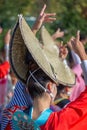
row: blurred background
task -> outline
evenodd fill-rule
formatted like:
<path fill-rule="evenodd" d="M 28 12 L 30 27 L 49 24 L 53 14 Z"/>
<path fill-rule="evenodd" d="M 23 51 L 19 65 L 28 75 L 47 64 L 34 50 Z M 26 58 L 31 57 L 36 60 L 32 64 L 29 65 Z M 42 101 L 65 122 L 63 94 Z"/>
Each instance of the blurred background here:
<path fill-rule="evenodd" d="M 17 19 L 18 14 L 23 14 L 25 18 L 31 27 L 35 20 L 35 19 L 40 11 L 44 3 L 48 4 L 47 5 L 46 13 L 47 12 L 56 12 L 57 16 L 56 15 L 57 19 L 54 23 L 48 24 L 46 24 L 46 26 L 51 34 L 56 31 L 58 27 L 65 32 L 65 35 L 63 39 L 64 40 L 66 41 L 67 40 L 71 37 L 69 36 L 75 35 L 76 31 L 79 29 L 83 34 L 87 34 L 87 0 L 47 0 L 49 1 L 45 0 L 0 0 L 0 30 L 1 32 L 3 28 L 3 33 L 1 33 L 0 38 L 0 50 L 3 46 L 3 41 L 2 41 L 5 34 L 8 29 L 12 29 Z"/>

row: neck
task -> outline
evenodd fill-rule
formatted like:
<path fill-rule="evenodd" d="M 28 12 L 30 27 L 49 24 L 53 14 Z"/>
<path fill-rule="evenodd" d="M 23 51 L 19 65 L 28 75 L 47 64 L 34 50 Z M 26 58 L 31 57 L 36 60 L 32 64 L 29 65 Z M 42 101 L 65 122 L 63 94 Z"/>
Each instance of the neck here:
<path fill-rule="evenodd" d="M 41 98 L 36 98 L 33 103 L 33 110 L 32 117 L 33 119 L 37 119 L 38 117 L 38 115 L 39 117 L 41 113 L 47 109 L 50 108 L 51 102 L 49 97 L 39 97 Z"/>

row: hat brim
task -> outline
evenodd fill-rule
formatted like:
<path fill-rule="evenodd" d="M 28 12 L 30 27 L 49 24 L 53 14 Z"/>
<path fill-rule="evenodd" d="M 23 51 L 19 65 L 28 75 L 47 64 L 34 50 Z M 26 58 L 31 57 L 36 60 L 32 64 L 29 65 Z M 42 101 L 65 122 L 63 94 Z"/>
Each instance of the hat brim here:
<path fill-rule="evenodd" d="M 9 50 L 9 58 L 12 70 L 13 70 L 18 79 L 20 79 L 23 83 L 27 83 L 26 82 L 28 75 L 29 70 L 28 69 L 28 64 L 25 63 L 25 59 L 27 50 L 27 48 L 22 37 L 19 25 L 19 20 L 18 20 L 13 30 L 13 33 L 11 39 Z"/>
<path fill-rule="evenodd" d="M 41 47 L 39 42 L 28 25 L 23 17 L 19 17 L 19 18 L 13 30 L 12 36 L 11 39 L 10 47 L 9 52 L 9 57 L 11 66 L 15 74 L 18 78 L 20 80 L 24 83 L 26 84 L 28 78 L 29 68 L 28 64 L 25 63 L 26 54 L 27 50 L 28 50 L 31 55 L 40 68 L 48 75 L 53 79 L 53 73 L 49 64 L 47 60 L 46 59 L 45 55 L 44 55 Z"/>
<path fill-rule="evenodd" d="M 41 29 L 41 36 L 45 52 L 46 56 L 49 57 L 48 59 L 51 64 L 54 68 L 53 67 L 55 75 L 57 78 L 58 82 L 64 85 L 71 86 L 73 86 L 75 84 L 76 80 L 75 75 L 68 65 L 62 61 L 62 60 L 59 56 L 59 51 L 58 47 L 55 42 L 52 38 L 51 36 L 45 27 L 43 26 Z"/>
<path fill-rule="evenodd" d="M 75 76 L 69 68 L 68 66 L 66 69 L 66 67 L 60 59 L 58 59 L 58 55 L 57 50 L 52 48 L 54 46 L 49 47 L 45 47 L 42 49 L 40 45 L 40 43 L 28 25 L 23 17 L 19 17 L 18 21 L 14 29 L 13 34 L 11 39 L 10 52 L 10 59 L 11 65 L 14 71 L 18 78 L 24 82 L 25 83 L 27 82 L 29 70 L 28 64 L 25 63 L 25 60 L 27 49 L 29 53 L 30 53 L 34 60 L 41 69 L 57 84 L 62 83 L 60 84 L 69 85 L 73 85 L 75 82 Z"/>

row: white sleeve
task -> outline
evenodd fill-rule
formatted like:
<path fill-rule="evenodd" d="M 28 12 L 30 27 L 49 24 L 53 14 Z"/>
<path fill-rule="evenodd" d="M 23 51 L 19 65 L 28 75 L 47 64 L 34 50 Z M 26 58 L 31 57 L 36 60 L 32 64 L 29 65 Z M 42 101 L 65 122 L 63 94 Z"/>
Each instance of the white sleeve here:
<path fill-rule="evenodd" d="M 83 60 L 81 64 L 82 70 L 83 70 L 84 78 L 84 79 L 87 86 L 87 60 Z"/>
<path fill-rule="evenodd" d="M 9 61 L 9 44 L 5 44 L 5 54 L 6 52 L 5 56 L 5 60 L 8 61 Z"/>
<path fill-rule="evenodd" d="M 75 65 L 80 64 L 81 64 L 81 60 L 79 56 L 73 51 L 71 49 L 71 52 L 74 62 Z"/>

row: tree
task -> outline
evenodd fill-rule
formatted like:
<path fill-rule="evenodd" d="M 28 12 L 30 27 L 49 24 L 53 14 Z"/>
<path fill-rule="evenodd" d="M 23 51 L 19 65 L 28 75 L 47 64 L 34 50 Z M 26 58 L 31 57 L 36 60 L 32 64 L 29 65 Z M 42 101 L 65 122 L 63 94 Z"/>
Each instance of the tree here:
<path fill-rule="evenodd" d="M 68 39 L 71 35 L 75 35 L 77 30 L 81 30 L 82 34 L 83 32 L 87 34 L 87 27 L 86 29 L 87 25 L 87 0 L 65 0 L 67 1 L 61 0 L 53 0 L 50 2 L 53 2 L 52 4 L 50 3 L 51 4 L 49 5 L 53 7 L 52 8 L 50 7 L 53 11 L 55 11 L 56 9 L 57 15 L 57 20 L 51 27 L 51 32 L 52 30 L 54 31 L 59 27 L 66 32 L 66 39 Z M 53 6 L 55 7 L 54 9 Z M 57 7 L 58 5 L 58 9 Z"/>
<path fill-rule="evenodd" d="M 25 16 L 26 20 L 30 17 L 28 16 L 33 16 L 37 17 L 37 16 L 41 9 L 44 3 L 48 4 L 47 5 L 47 7 L 46 11 L 49 12 L 56 12 L 57 16 L 57 18 L 56 22 L 53 23 L 48 25 L 47 23 L 46 25 L 47 29 L 52 33 L 59 27 L 66 32 L 66 36 L 64 40 L 68 39 L 71 35 L 75 35 L 76 32 L 79 28 L 81 31 L 82 32 L 87 33 L 87 27 L 86 29 L 87 23 L 87 0 L 30 0 L 13 0 L 15 1 L 9 0 L 0 0 L 0 22 L 2 22 L 5 29 L 11 28 L 13 27 L 16 20 L 17 19 L 17 15 L 21 13 L 22 14 Z M 29 23 L 29 18 L 28 21 Z"/>

